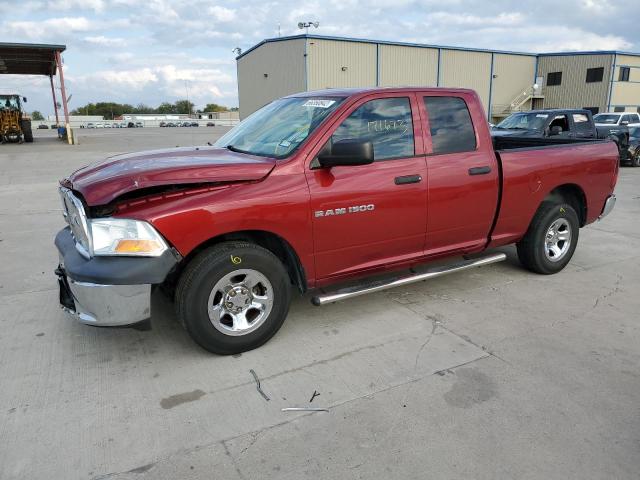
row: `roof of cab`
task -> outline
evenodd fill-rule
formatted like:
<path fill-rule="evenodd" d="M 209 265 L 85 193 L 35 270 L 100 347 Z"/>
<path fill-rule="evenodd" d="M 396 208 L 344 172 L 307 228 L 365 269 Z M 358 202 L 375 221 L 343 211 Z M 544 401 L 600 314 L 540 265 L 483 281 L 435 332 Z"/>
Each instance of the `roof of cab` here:
<path fill-rule="evenodd" d="M 379 92 L 396 92 L 400 93 L 421 92 L 440 92 L 445 91 L 453 93 L 473 93 L 472 89 L 456 88 L 432 87 L 361 87 L 357 88 L 343 88 L 316 90 L 296 93 L 288 95 L 284 98 L 305 97 L 349 97 L 353 96 Z"/>

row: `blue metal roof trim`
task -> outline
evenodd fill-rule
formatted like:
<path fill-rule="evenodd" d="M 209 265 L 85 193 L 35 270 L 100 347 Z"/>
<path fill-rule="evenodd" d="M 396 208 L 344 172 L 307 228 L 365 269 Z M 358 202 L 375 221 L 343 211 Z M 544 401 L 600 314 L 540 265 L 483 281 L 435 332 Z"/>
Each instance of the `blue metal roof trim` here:
<path fill-rule="evenodd" d="M 328 40 L 352 42 L 389 45 L 439 49 L 478 52 L 484 53 L 507 54 L 537 57 L 546 56 L 596 55 L 623 55 L 640 56 L 640 53 L 613 50 L 593 51 L 558 52 L 536 53 L 519 52 L 515 51 L 483 49 L 442 45 L 424 44 L 383 40 L 378 40 L 349 37 L 343 37 L 306 34 L 270 38 L 263 40 L 235 58 L 238 60 L 264 44 L 282 41 L 301 39 L 309 39 Z"/>
<path fill-rule="evenodd" d="M 298 39 L 309 39 L 328 40 L 387 45 L 404 46 L 422 48 L 467 51 L 487 53 L 505 54 L 509 54 L 527 56 L 535 56 L 538 54 L 532 53 L 473 48 L 442 45 L 422 44 L 416 43 L 402 42 L 383 40 L 377 40 L 348 37 L 342 37 L 318 35 L 312 35 L 303 34 L 291 36 L 279 37 L 266 39 L 251 47 L 246 51 L 236 57 L 236 61 L 264 44 L 268 43 Z"/>

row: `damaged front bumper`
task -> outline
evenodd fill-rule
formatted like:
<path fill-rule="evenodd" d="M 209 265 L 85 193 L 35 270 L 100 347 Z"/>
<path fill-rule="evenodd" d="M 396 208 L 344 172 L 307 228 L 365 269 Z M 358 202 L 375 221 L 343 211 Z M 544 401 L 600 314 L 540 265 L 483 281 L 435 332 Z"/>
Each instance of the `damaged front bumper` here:
<path fill-rule="evenodd" d="M 150 298 L 152 285 L 162 283 L 171 270 L 176 266 L 181 257 L 175 252 L 169 249 L 159 257 L 94 257 L 86 260 L 75 247 L 75 242 L 68 227 L 59 232 L 54 242 L 59 252 L 60 263 L 55 272 L 58 277 L 61 308 L 82 323 L 98 326 L 119 326 L 135 324 L 150 318 Z"/>

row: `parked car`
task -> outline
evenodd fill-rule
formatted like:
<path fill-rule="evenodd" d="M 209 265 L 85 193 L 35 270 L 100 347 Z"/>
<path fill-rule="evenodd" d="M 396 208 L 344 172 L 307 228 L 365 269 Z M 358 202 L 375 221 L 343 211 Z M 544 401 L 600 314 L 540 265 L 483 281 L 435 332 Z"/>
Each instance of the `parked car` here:
<path fill-rule="evenodd" d="M 105 125 L 102 123 L 96 123 L 95 126 L 95 128 L 105 128 Z"/>
<path fill-rule="evenodd" d="M 54 124 L 53 124 L 49 127 L 52 129 L 57 129 L 58 127 L 58 125 Z"/>
<path fill-rule="evenodd" d="M 45 124 L 41 124 L 36 128 L 41 129 L 49 129 L 49 127 Z"/>
<path fill-rule="evenodd" d="M 313 289 L 312 303 L 320 305 L 501 260 L 507 255 L 484 250 L 515 243 L 522 266 L 541 275 L 559 272 L 568 264 L 577 245 L 580 228 L 606 216 L 613 209 L 619 164 L 617 146 L 611 141 L 541 139 L 533 149 L 513 140 L 501 146 L 499 138 L 491 139 L 482 104 L 476 92 L 464 89 L 408 88 L 381 89 L 373 88 L 303 92 L 271 102 L 224 135 L 214 146 L 187 147 L 116 156 L 73 173 L 59 185 L 68 225 L 54 239 L 62 261 L 57 269 L 62 307 L 83 323 L 107 326 L 132 324 L 149 318 L 152 285 L 173 293 L 177 317 L 195 341 L 210 352 L 230 355 L 261 346 L 276 333 L 287 316 L 293 287 L 302 292 Z M 464 259 L 423 271 L 412 268 L 425 262 L 464 255 Z M 370 282 L 363 277 L 412 267 L 405 275 Z M 360 283 L 331 292 L 331 285 L 347 280 Z"/>
<path fill-rule="evenodd" d="M 640 115 L 637 113 L 613 112 L 606 113 L 599 113 L 593 117 L 597 126 L 619 126 L 636 127 L 640 126 Z"/>
<path fill-rule="evenodd" d="M 167 126 L 166 122 L 162 121 L 159 123 L 159 127 L 165 127 Z"/>
<path fill-rule="evenodd" d="M 629 149 L 628 162 L 631 166 L 636 167 L 640 167 L 640 127 L 633 127 L 629 129 Z"/>
<path fill-rule="evenodd" d="M 136 122 L 135 125 L 136 128 L 143 128 L 144 126 L 143 122 Z"/>
<path fill-rule="evenodd" d="M 206 125 L 208 127 L 215 127 L 215 123 L 213 122 L 207 122 Z"/>
<path fill-rule="evenodd" d="M 512 138 L 516 144 L 524 144 L 525 141 L 528 146 L 534 146 L 540 142 L 547 143 L 551 141 L 558 141 L 562 143 L 573 140 L 598 139 L 611 139 L 618 145 L 620 160 L 624 163 L 628 154 L 628 130 L 626 126 L 617 126 L 613 125 L 599 126 L 595 123 L 590 111 L 585 109 L 552 109 L 520 112 L 512 114 L 491 129 L 492 138 L 500 137 L 502 146 Z"/>
<path fill-rule="evenodd" d="M 168 127 L 174 127 L 176 126 L 173 122 L 169 122 L 165 125 Z"/>
<path fill-rule="evenodd" d="M 90 122 L 88 123 L 87 124 L 86 128 L 91 129 L 95 128 L 95 127 L 94 123 Z"/>
<path fill-rule="evenodd" d="M 128 128 L 135 128 L 136 126 L 137 125 L 133 122 L 128 122 L 127 125 Z"/>
<path fill-rule="evenodd" d="M 199 127 L 199 123 L 197 122 L 191 122 L 190 125 L 192 127 Z"/>
<path fill-rule="evenodd" d="M 190 127 L 191 125 L 191 123 L 187 121 L 185 121 L 180 124 L 181 127 Z"/>

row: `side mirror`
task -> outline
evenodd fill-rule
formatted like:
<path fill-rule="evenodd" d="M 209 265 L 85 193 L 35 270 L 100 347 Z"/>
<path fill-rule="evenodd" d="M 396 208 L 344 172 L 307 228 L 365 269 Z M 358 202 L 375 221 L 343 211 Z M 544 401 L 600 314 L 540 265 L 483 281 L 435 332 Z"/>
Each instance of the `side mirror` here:
<path fill-rule="evenodd" d="M 553 136 L 561 134 L 563 131 L 562 127 L 557 125 L 556 126 L 552 126 L 549 131 L 549 136 Z"/>
<path fill-rule="evenodd" d="M 629 121 L 623 120 L 622 122 L 621 120 L 621 125 L 628 125 L 629 123 Z"/>
<path fill-rule="evenodd" d="M 26 103 L 27 103 L 27 98 L 25 97 L 23 97 L 23 102 Z"/>
<path fill-rule="evenodd" d="M 318 162 L 322 168 L 329 168 L 336 166 L 353 166 L 371 164 L 374 160 L 374 154 L 372 142 L 363 142 L 349 139 L 339 141 L 333 144 L 329 152 L 323 148 L 318 157 Z"/>

